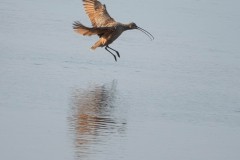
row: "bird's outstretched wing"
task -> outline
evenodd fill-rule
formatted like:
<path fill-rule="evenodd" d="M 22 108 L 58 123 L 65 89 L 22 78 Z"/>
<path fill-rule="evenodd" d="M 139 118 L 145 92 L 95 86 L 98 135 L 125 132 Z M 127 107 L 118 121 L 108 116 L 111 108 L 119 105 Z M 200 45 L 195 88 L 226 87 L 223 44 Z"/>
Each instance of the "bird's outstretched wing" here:
<path fill-rule="evenodd" d="M 86 14 L 88 15 L 93 27 L 110 27 L 112 23 L 116 22 L 115 21 L 108 13 L 106 9 L 106 6 L 102 4 L 97 0 L 83 0 L 83 3 Z"/>

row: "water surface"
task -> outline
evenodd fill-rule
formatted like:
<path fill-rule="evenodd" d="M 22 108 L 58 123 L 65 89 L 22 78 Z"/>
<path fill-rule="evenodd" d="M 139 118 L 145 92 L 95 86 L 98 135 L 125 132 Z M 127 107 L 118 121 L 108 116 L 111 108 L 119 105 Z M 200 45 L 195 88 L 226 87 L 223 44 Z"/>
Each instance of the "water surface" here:
<path fill-rule="evenodd" d="M 123 23 L 134 22 L 154 35 L 155 41 L 149 41 L 148 37 L 137 30 L 124 33 L 111 47 L 118 50 L 122 56 L 116 63 L 111 55 L 103 49 L 99 48 L 93 52 L 88 49 L 96 42 L 97 37 L 84 37 L 76 34 L 72 29 L 72 22 L 78 20 L 87 25 L 91 25 L 84 12 L 81 0 L 68 1 L 64 0 L 58 1 L 31 1 L 1 0 L 0 5 L 0 49 L 0 159 L 9 160 L 21 159 L 26 160 L 50 159 L 65 160 L 97 160 L 101 159 L 108 160 L 136 160 L 155 159 L 174 160 L 178 159 L 191 160 L 227 160 L 240 160 L 240 91 L 239 38 L 240 14 L 238 1 L 209 0 L 158 1 L 154 0 L 146 1 L 133 0 L 124 2 L 120 1 L 103 1 L 106 5 L 111 16 Z"/>

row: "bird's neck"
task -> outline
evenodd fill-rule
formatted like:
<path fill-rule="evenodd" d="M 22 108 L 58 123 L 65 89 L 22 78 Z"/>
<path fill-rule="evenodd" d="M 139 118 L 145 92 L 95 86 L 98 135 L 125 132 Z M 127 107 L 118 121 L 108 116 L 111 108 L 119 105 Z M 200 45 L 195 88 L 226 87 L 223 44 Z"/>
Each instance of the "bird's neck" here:
<path fill-rule="evenodd" d="M 130 29 L 129 26 L 129 24 L 125 24 L 122 23 L 118 25 L 121 26 L 122 30 L 125 31 Z"/>

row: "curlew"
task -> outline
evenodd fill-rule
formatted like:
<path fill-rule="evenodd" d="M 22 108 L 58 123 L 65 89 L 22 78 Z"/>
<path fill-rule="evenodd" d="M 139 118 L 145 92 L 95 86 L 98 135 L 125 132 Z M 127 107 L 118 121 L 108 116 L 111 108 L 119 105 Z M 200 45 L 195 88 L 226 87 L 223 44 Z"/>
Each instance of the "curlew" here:
<path fill-rule="evenodd" d="M 111 17 L 107 11 L 106 6 L 97 0 L 83 0 L 83 4 L 85 11 L 89 18 L 92 24 L 92 27 L 87 27 L 82 24 L 78 21 L 73 22 L 73 28 L 76 32 L 86 36 L 98 35 L 99 36 L 99 40 L 90 48 L 94 50 L 98 47 L 105 47 L 105 48 L 109 53 L 113 55 L 113 56 L 116 62 L 117 60 L 116 55 L 112 52 L 114 51 L 120 59 L 120 55 L 118 51 L 108 46 L 115 40 L 125 31 L 128 30 L 137 29 L 141 31 L 147 35 L 152 41 L 154 38 L 150 33 L 142 28 L 138 27 L 135 23 L 124 24 L 116 21 Z"/>

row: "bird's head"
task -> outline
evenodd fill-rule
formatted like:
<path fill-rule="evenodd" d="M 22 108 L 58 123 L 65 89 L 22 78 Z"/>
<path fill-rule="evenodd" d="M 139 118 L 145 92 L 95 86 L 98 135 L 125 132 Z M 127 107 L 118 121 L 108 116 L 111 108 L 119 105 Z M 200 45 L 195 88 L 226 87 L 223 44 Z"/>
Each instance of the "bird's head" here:
<path fill-rule="evenodd" d="M 138 27 L 134 22 L 132 22 L 128 24 L 128 28 L 131 29 L 137 29 L 141 31 L 147 35 L 152 41 L 154 38 L 152 35 L 153 34 L 151 34 L 147 31 L 142 28 Z"/>
<path fill-rule="evenodd" d="M 128 27 L 130 28 L 128 29 L 137 29 L 138 28 L 136 24 L 134 22 L 130 22 L 132 23 L 129 23 Z"/>

